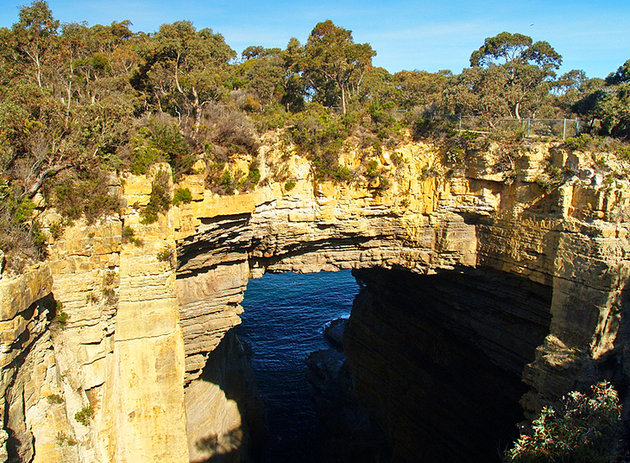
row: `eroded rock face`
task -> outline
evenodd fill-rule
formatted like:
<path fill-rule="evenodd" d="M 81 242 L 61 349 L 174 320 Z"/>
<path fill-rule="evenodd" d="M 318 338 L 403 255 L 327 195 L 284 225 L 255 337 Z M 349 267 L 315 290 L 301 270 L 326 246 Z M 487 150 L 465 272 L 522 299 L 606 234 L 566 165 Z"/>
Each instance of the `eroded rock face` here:
<path fill-rule="evenodd" d="M 529 417 L 543 404 L 604 374 L 601 359 L 613 354 L 622 363 L 624 342 L 618 330 L 624 303 L 623 290 L 629 271 L 627 230 L 623 211 L 628 211 L 628 194 L 619 189 L 603 190 L 575 177 L 557 189 L 548 190 L 534 182 L 541 174 L 549 147 L 539 146 L 518 161 L 521 179 L 515 180 L 492 166 L 492 157 L 477 159 L 476 164 L 455 172 L 451 177 L 422 177 L 423 168 L 439 163 L 425 147 L 407 146 L 398 150 L 404 160 L 397 172 L 399 181 L 381 196 L 360 185 L 347 187 L 312 183 L 298 174 L 295 188 L 287 192 L 277 183 L 242 198 L 235 211 L 228 204 L 221 214 L 213 205 L 210 219 L 200 219 L 216 229 L 211 238 L 192 233 L 193 238 L 180 241 L 179 255 L 187 256 L 179 271 L 183 280 L 199 261 L 217 277 L 223 268 L 244 269 L 246 261 L 254 277 L 265 271 L 292 271 L 303 272 L 349 268 L 405 268 L 415 273 L 427 275 L 460 269 L 472 269 L 517 278 L 520 283 L 492 296 L 512 301 L 501 308 L 503 318 L 512 319 L 519 336 L 507 336 L 502 327 L 484 326 L 490 321 L 482 316 L 466 323 L 475 324 L 478 349 L 493 365 L 510 375 L 511 419 L 518 419 L 521 410 L 512 408 L 519 399 Z M 520 288 L 535 285 L 543 303 L 530 310 L 519 301 Z M 235 313 L 235 300 L 230 300 L 213 320 L 224 319 L 223 333 L 229 329 L 229 313 Z M 190 206 L 198 215 L 208 198 Z M 569 158 L 553 155 L 558 163 L 569 163 Z M 466 293 L 469 289 L 462 281 L 456 290 Z M 532 323 L 539 327 L 534 337 L 530 332 Z M 494 333 L 486 340 L 483 327 Z M 217 302 L 209 298 L 209 306 L 217 308 Z M 215 326 L 205 331 L 216 336 Z M 442 290 L 450 297 L 448 286 Z M 503 286 L 499 277 L 494 284 Z"/>
<path fill-rule="evenodd" d="M 34 435 L 28 424 L 40 401 L 45 401 L 44 394 L 48 391 L 49 385 L 45 384 L 47 367 L 50 366 L 50 336 L 47 329 L 55 310 L 55 301 L 51 299 L 52 278 L 49 267 L 45 265 L 40 265 L 30 269 L 17 278 L 3 278 L 0 282 L 0 337 L 2 344 L 0 355 L 1 374 L 0 379 L 0 421 L 2 425 L 2 432 L 0 436 L 0 460 L 5 461 L 9 459 L 31 461 L 34 455 L 34 441 L 36 436 L 46 446 L 49 436 Z M 54 457 L 61 455 L 52 448 Z"/>
<path fill-rule="evenodd" d="M 350 268 L 406 269 L 416 275 L 435 276 L 446 294 L 450 291 L 441 276 L 457 271 L 499 272 L 533 287 L 547 305 L 545 311 L 526 309 L 516 298 L 521 284 L 489 293 L 515 303 L 502 304 L 503 316 L 479 317 L 483 310 L 469 310 L 465 333 L 476 336 L 478 352 L 518 383 L 522 375 L 529 389 L 521 403 L 530 414 L 544 402 L 604 373 L 612 358 L 624 368 L 613 368 L 618 384 L 628 384 L 627 328 L 623 316 L 628 305 L 626 284 L 630 272 L 628 231 L 630 192 L 621 185 L 593 185 L 588 177 L 575 177 L 551 190 L 537 184 L 549 157 L 558 169 L 568 165 L 576 173 L 591 167 L 578 157 L 549 153 L 550 145 L 537 145 L 512 163 L 515 169 L 507 173 L 497 153 L 481 153 L 467 165 L 445 166 L 438 151 L 430 145 L 412 143 L 395 149 L 399 162 L 392 163 L 392 153 L 384 152 L 380 163 L 393 181 L 386 191 L 377 191 L 367 184 L 339 185 L 313 182 L 307 160 L 295 155 L 286 161 L 286 147 L 272 145 L 262 148 L 261 172 L 266 181 L 252 193 L 221 197 L 205 189 L 202 175 L 190 175 L 179 184 L 191 190 L 193 202 L 174 207 L 154 224 L 141 224 L 140 209 L 150 201 L 151 180 L 163 166 L 155 166 L 148 176 L 127 176 L 121 189 L 122 214 L 91 225 L 79 221 L 52 244 L 48 266 L 51 277 L 29 294 L 54 295 L 70 318 L 64 328 L 47 334 L 44 311 L 27 312 L 30 305 L 16 309 L 2 298 L 3 357 L 9 365 L 28 349 L 17 342 L 29 325 L 30 354 L 40 367 L 33 394 L 24 402 L 10 385 L 19 374 L 3 368 L 4 398 L 19 418 L 3 427 L 26 435 L 35 460 L 45 461 L 184 461 L 211 456 L 212 447 L 197 455 L 196 443 L 208 437 L 209 444 L 229 441 L 231 436 L 248 436 L 240 410 L 222 396 L 221 369 L 239 370 L 229 364 L 235 349 L 220 348 L 230 330 L 239 323 L 240 304 L 248 278 L 271 270 L 304 272 Z M 488 321 L 517 318 L 543 328 L 536 336 L 502 331 L 506 322 L 488 325 Z M 295 187 L 288 191 L 285 183 L 273 181 L 272 165 L 285 164 Z M 359 166 L 363 154 L 358 150 L 342 154 L 341 161 L 352 167 Z M 90 405 L 92 412 L 88 427 L 76 421 L 74 414 Z M 218 369 L 216 383 L 207 382 L 208 358 Z M 441 312 L 459 315 L 457 306 L 440 301 Z M 403 316 L 387 307 L 378 315 L 383 319 Z M 45 400 L 46 395 L 59 395 L 61 404 Z M 209 438 L 200 423 L 213 423 Z M 457 291 L 471 290 L 459 277 Z M 57 222 L 53 212 L 44 224 Z"/>

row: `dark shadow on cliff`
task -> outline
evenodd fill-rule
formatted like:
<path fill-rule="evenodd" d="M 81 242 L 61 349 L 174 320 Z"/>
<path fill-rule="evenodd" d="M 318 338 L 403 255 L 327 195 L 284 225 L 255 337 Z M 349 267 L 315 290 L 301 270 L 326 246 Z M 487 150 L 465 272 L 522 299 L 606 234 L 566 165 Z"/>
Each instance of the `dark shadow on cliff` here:
<path fill-rule="evenodd" d="M 434 275 L 420 275 L 400 270 L 366 269 L 353 272 L 365 285 L 355 302 L 344 343 L 357 394 L 376 421 L 386 429 L 392 442 L 392 462 L 486 462 L 497 461 L 516 435 L 516 423 L 524 418 L 518 401 L 527 389 L 520 379 L 524 366 L 534 359 L 536 348 L 549 332 L 551 288 L 496 271 L 463 268 Z"/>
<path fill-rule="evenodd" d="M 30 429 L 26 426 L 24 414 L 24 383 L 20 384 L 18 377 L 33 347 L 39 340 L 41 333 L 34 333 L 27 327 L 13 343 L 10 347 L 17 350 L 21 350 L 19 354 L 9 365 L 5 366 L 7 371 L 13 370 L 14 374 L 7 385 L 3 399 L 6 405 L 4 409 L 4 418 L 5 430 L 8 435 L 6 446 L 8 457 L 7 463 L 18 463 L 24 461 L 30 461 L 34 452 L 33 445 L 34 439 Z M 48 322 L 53 320 L 57 314 L 56 309 L 57 305 L 52 293 L 36 301 L 26 310 L 19 315 L 27 320 L 38 319 L 44 314 Z M 37 339 L 32 339 L 34 335 Z"/>
<path fill-rule="evenodd" d="M 242 443 L 242 433 L 240 429 L 238 430 L 233 430 L 228 433 L 223 435 L 221 441 L 216 433 L 199 440 L 196 444 L 196 448 L 203 452 L 213 454 L 210 458 L 204 460 L 200 460 L 199 463 L 239 463 L 243 461 L 244 456 L 244 452 L 241 447 Z"/>
<path fill-rule="evenodd" d="M 320 441 L 316 461 L 322 463 L 377 463 L 389 461 L 390 444 L 387 440 L 386 433 L 373 422 L 365 409 L 354 396 L 351 378 L 340 338 L 334 349 L 319 350 L 311 353 L 306 360 L 308 368 L 306 376 L 313 389 L 312 397 L 323 432 Z"/>
<path fill-rule="evenodd" d="M 600 362 L 601 377 L 609 379 L 619 393 L 622 404 L 622 418 L 624 425 L 624 436 L 621 443 L 621 451 L 626 457 L 626 461 L 630 461 L 630 372 L 628 368 L 630 362 L 630 278 L 625 281 L 617 300 L 613 302 L 613 310 L 618 311 L 619 318 L 618 320 L 619 326 L 614 346 L 613 352 Z"/>
<path fill-rule="evenodd" d="M 197 434 L 203 436 L 194 441 L 194 449 L 198 455 L 206 455 L 198 458 L 191 457 L 191 463 L 231 463 L 251 461 L 256 455 L 259 445 L 267 436 L 263 406 L 255 386 L 252 374 L 247 363 L 244 349 L 236 336 L 235 330 L 233 329 L 226 333 L 218 346 L 210 354 L 199 380 L 217 385 L 228 401 L 232 401 L 236 403 L 241 420 L 241 426 L 221 434 L 212 431 L 194 430 Z"/>

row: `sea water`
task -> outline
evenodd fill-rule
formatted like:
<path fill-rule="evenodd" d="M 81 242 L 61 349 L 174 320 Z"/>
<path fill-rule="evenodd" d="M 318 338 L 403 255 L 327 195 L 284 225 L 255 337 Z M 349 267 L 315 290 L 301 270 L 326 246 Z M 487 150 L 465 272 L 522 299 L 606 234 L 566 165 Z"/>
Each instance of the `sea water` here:
<path fill-rule="evenodd" d="M 312 401 L 311 388 L 306 379 L 306 368 L 305 360 L 311 352 L 332 347 L 323 336 L 323 327 L 332 320 L 349 316 L 354 298 L 360 288 L 349 270 L 337 272 L 324 272 L 312 274 L 266 274 L 260 279 L 250 279 L 242 305 L 245 309 L 242 315 L 243 322 L 237 329 L 238 337 L 250 347 L 252 353 L 250 362 L 257 385 L 265 406 L 270 436 L 261 450 L 260 462 L 312 462 L 322 433 Z"/>

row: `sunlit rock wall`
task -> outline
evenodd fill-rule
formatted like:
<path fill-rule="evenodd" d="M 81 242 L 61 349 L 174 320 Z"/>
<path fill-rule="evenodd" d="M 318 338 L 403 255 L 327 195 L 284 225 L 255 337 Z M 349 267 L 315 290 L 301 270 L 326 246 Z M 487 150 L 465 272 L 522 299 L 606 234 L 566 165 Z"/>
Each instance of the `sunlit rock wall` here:
<path fill-rule="evenodd" d="M 198 458 L 196 443 L 206 442 L 204 458 L 219 448 L 228 455 L 249 444 L 229 436 L 249 436 L 240 407 L 219 394 L 220 384 L 209 385 L 203 371 L 228 365 L 235 349 L 216 349 L 239 322 L 240 304 L 248 278 L 269 271 L 312 271 L 358 268 L 406 269 L 421 276 L 464 268 L 502 272 L 545 287 L 549 293 L 549 330 L 522 373 L 529 390 L 521 402 L 529 414 L 549 399 L 605 373 L 614 374 L 618 384 L 627 385 L 627 331 L 623 316 L 627 307 L 629 187 L 625 183 L 596 181 L 588 155 L 569 155 L 545 143 L 511 155 L 511 167 L 506 170 L 504 156 L 492 147 L 461 165 L 447 164 L 444 155 L 434 147 L 414 142 L 380 154 L 379 167 L 392 183 L 386 190 L 367 180 L 345 185 L 314 181 L 308 161 L 297 155 L 287 155 L 287 146 L 269 143 L 260 150 L 262 183 L 251 193 L 220 197 L 207 189 L 202 175 L 187 176 L 177 186 L 190 188 L 193 201 L 172 208 L 154 224 L 141 224 L 141 209 L 149 202 L 152 179 L 163 166 L 155 166 L 147 176 L 128 176 L 111 187 L 121 192 L 121 215 L 90 224 L 78 220 L 52 243 L 46 269 L 51 276 L 33 292 L 38 297 L 14 310 L 3 298 L 3 383 L 5 412 L 4 430 L 24 436 L 19 447 L 26 461 L 180 461 Z M 29 383 L 34 392 L 19 392 L 20 362 L 31 359 L 40 367 Z M 553 186 L 541 182 L 548 165 L 580 174 Z M 339 159 L 350 168 L 358 168 L 366 154 L 359 148 L 346 150 Z M 53 330 L 50 326 L 59 306 L 69 316 L 66 324 Z M 248 374 L 230 366 L 235 381 L 246 385 Z M 49 295 L 55 303 L 30 311 L 33 303 Z M 88 406 L 87 427 L 74 417 Z M 44 226 L 59 221 L 52 211 L 46 211 Z"/>

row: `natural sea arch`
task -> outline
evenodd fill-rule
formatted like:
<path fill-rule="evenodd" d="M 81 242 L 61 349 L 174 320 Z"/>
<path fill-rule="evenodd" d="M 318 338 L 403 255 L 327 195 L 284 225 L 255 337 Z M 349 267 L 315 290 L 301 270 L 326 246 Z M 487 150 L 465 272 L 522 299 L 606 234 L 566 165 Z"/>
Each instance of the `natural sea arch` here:
<path fill-rule="evenodd" d="M 494 365 L 509 372 L 521 388 L 511 395 L 520 395 L 520 405 L 528 418 L 545 403 L 607 374 L 601 359 L 614 354 L 623 362 L 623 338 L 618 336 L 621 319 L 615 308 L 626 304 L 625 282 L 629 275 L 628 240 L 619 223 L 590 220 L 594 198 L 604 195 L 578 183 L 550 193 L 533 183 L 505 182 L 477 175 L 421 181 L 417 192 L 406 193 L 405 202 L 392 195 L 382 197 L 350 187 L 300 183 L 295 191 L 232 198 L 202 214 L 193 211 L 196 225 L 177 242 L 177 287 L 186 356 L 187 401 L 208 359 L 225 334 L 239 322 L 240 304 L 249 277 L 269 272 L 312 272 L 352 268 L 372 293 L 365 304 L 375 314 L 396 313 L 382 323 L 400 319 L 412 327 L 419 319 L 427 332 L 433 314 L 438 314 L 457 335 L 462 335 Z M 443 365 L 439 340 L 458 340 L 447 330 L 438 339 L 414 350 Z M 400 289 L 405 282 L 410 287 L 402 293 L 415 295 L 403 308 L 384 282 Z M 376 412 L 393 434 L 404 434 L 386 414 Z M 363 352 L 378 351 L 376 344 L 370 349 L 356 349 L 356 358 L 361 362 Z M 466 366 L 474 364 L 453 355 L 453 362 Z M 379 401 L 363 393 L 364 403 Z M 201 429 L 193 419 L 187 429 Z M 476 374 L 459 375 L 460 382 Z M 618 203 L 599 201 L 606 208 Z M 409 338 L 431 339 L 406 333 Z M 360 382 L 360 369 L 354 373 Z"/>

